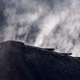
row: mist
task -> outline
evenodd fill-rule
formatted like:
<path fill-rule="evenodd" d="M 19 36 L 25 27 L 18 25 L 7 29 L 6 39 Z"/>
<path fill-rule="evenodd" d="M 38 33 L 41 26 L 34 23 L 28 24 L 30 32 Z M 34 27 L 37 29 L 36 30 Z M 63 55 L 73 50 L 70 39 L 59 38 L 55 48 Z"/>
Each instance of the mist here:
<path fill-rule="evenodd" d="M 80 1 L 78 0 L 77 1 L 75 0 L 43 0 L 45 1 L 41 0 L 6 0 L 6 1 L 4 0 L 5 6 L 4 12 L 6 19 L 7 23 L 8 24 L 4 26 L 3 31 L 3 38 L 1 39 L 0 40 L 4 41 L 11 40 L 15 40 L 24 42 L 26 44 L 35 46 L 40 47 L 51 48 L 55 48 L 55 51 L 60 52 L 70 52 L 74 54 L 71 56 L 80 56 L 80 37 L 80 6 Z"/>

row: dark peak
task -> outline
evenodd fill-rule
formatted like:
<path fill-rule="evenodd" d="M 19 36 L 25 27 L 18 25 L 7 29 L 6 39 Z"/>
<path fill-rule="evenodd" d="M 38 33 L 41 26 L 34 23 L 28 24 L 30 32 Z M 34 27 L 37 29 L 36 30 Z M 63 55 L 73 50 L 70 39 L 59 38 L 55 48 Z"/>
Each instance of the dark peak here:
<path fill-rule="evenodd" d="M 24 46 L 24 43 L 16 41 L 10 40 L 11 41 L 7 41 L 0 43 L 0 46 L 5 46 L 10 48 L 14 47 L 15 48 L 19 48 Z"/>
<path fill-rule="evenodd" d="M 18 41 L 10 40 L 8 41 L 3 42 L 0 44 L 19 44 L 24 45 L 24 43 Z"/>
<path fill-rule="evenodd" d="M 12 41 L 7 41 L 0 43 L 0 80 L 80 80 L 80 60 L 79 60 L 80 58 L 75 58 L 67 55 L 67 53 L 61 54 L 57 52 L 56 53 L 52 47 L 52 49 L 35 47 L 34 46 L 24 45 L 24 43 L 16 41 L 14 41 L 10 40 Z M 71 53 L 68 54 L 71 55 Z"/>

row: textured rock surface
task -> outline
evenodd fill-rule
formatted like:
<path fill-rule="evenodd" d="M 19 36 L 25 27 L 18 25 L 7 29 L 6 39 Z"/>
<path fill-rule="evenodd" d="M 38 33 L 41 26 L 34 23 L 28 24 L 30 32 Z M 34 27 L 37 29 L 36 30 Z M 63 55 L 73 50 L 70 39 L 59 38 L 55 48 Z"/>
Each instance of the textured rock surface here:
<path fill-rule="evenodd" d="M 6 42 L 0 43 L 0 80 L 80 80 L 80 62 L 78 57 L 78 59 L 73 57 L 71 57 L 67 55 L 60 54 L 56 52 L 49 51 L 45 49 L 35 47 L 26 45 L 22 44 L 24 43 L 13 41 L 8 41 Z"/>

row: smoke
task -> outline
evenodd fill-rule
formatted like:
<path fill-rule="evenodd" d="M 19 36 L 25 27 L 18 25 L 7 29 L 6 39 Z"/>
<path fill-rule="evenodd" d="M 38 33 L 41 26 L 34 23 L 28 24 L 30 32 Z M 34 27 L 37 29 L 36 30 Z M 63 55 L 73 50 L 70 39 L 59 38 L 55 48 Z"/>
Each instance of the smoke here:
<path fill-rule="evenodd" d="M 4 1 L 5 5 L 5 9 L 4 11 L 6 18 L 7 22 L 7 26 L 6 24 L 5 27 L 3 31 L 3 35 L 4 35 L 3 41 L 10 40 L 16 40 L 24 42 L 24 43 L 36 46 L 43 47 L 55 48 L 57 50 L 55 51 L 64 52 L 71 52 L 74 54 L 71 56 L 80 56 L 79 52 L 80 52 L 80 19 L 80 1 L 78 0 L 46 0 L 42 1 L 44 0 L 8 0 Z"/>

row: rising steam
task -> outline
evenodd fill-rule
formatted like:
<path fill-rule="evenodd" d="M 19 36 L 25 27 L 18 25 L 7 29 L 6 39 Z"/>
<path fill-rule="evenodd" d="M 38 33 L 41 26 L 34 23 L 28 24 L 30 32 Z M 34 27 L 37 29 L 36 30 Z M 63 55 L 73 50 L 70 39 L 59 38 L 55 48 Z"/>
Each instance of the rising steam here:
<path fill-rule="evenodd" d="M 80 56 L 79 51 L 80 53 L 80 5 L 80 1 L 78 0 L 46 0 L 42 1 L 44 0 L 7 0 L 3 2 L 5 2 L 5 6 L 8 6 L 5 9 L 5 15 L 7 19 L 7 24 L 4 29 L 3 33 L 4 36 L 3 41 L 10 40 L 16 40 L 24 42 L 27 44 L 30 44 L 36 46 L 43 47 L 47 47 L 52 48 L 54 47 L 57 51 L 62 52 L 72 52 L 73 54 L 73 56 Z"/>

